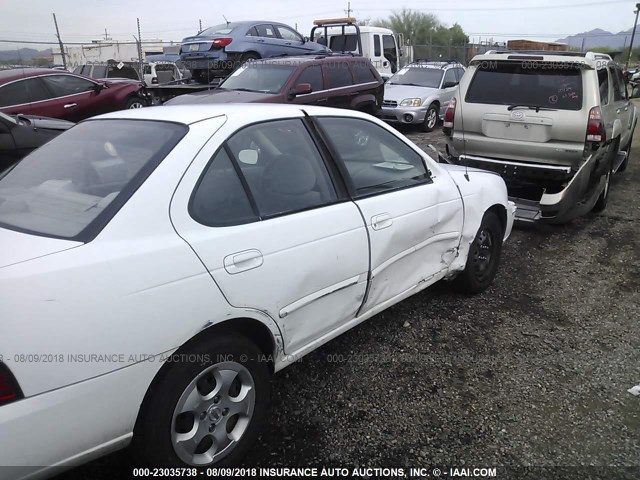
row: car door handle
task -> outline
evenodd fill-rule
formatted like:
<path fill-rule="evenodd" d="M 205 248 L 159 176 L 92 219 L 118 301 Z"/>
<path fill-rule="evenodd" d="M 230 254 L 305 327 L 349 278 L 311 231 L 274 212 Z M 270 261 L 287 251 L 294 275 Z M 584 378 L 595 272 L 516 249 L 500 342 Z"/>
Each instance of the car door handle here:
<path fill-rule="evenodd" d="M 231 254 L 226 256 L 223 261 L 225 270 L 230 274 L 235 274 L 260 267 L 263 263 L 263 255 L 259 250 L 251 249 Z"/>
<path fill-rule="evenodd" d="M 266 41 L 263 39 L 257 39 L 256 42 L 260 43 L 264 43 Z"/>
<path fill-rule="evenodd" d="M 374 230 L 379 230 L 384 229 L 390 227 L 393 223 L 393 219 L 389 213 L 385 213 L 376 215 L 371 218 L 371 225 Z"/>
<path fill-rule="evenodd" d="M 67 108 L 71 108 L 77 106 L 77 103 L 68 103 L 70 104 L 65 104 L 64 106 L 65 110 Z"/>

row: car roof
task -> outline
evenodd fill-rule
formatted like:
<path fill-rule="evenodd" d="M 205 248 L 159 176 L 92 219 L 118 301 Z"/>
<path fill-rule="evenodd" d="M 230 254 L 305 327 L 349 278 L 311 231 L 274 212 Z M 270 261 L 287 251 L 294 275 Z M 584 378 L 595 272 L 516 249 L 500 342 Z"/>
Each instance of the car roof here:
<path fill-rule="evenodd" d="M 18 79 L 53 73 L 58 74 L 70 74 L 70 72 L 56 69 L 40 68 L 21 68 L 17 69 L 0 70 L 0 84 Z"/>
<path fill-rule="evenodd" d="M 212 118 L 224 115 L 231 118 L 240 119 L 245 118 L 248 123 L 257 121 L 270 120 L 275 118 L 302 117 L 306 113 L 313 116 L 347 116 L 363 118 L 370 118 L 370 116 L 357 111 L 305 105 L 234 103 L 229 104 L 206 104 L 170 105 L 123 110 L 100 115 L 87 120 L 121 119 L 150 120 L 174 122 L 188 125 Z"/>
<path fill-rule="evenodd" d="M 331 61 L 348 62 L 352 62 L 361 61 L 370 62 L 368 58 L 363 56 L 343 55 L 339 54 L 331 55 L 324 54 L 320 52 L 315 52 L 307 55 L 289 56 L 283 56 L 275 58 L 269 58 L 258 60 L 255 63 L 278 64 L 290 65 L 292 64 L 297 66 L 305 63 L 323 61 L 327 62 Z"/>
<path fill-rule="evenodd" d="M 556 64 L 571 64 L 576 67 L 581 67 L 589 69 L 596 69 L 612 61 L 611 57 L 607 54 L 596 52 L 545 51 L 516 50 L 498 51 L 493 50 L 486 53 L 474 56 L 469 65 L 476 64 L 483 61 L 533 61 L 550 62 Z"/>

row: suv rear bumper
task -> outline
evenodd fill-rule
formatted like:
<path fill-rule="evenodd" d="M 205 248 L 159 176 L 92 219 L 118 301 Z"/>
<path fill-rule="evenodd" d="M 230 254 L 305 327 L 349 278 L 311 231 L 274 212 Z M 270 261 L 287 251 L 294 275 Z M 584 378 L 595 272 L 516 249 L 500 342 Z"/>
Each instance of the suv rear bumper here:
<path fill-rule="evenodd" d="M 580 167 L 577 172 L 573 172 L 571 167 L 554 165 L 532 164 L 470 155 L 448 156 L 447 161 L 454 164 L 465 165 L 495 172 L 502 176 L 510 193 L 519 182 L 539 183 L 543 187 L 553 184 L 558 185 L 557 191 L 553 193 L 547 193 L 546 188 L 539 199 L 524 199 L 509 195 L 509 199 L 515 203 L 518 208 L 516 215 L 516 220 L 525 221 L 548 220 L 560 222 L 569 220 L 589 211 L 597 199 L 603 185 L 602 180 L 594 185 L 592 181 L 597 156 L 594 152 Z"/>

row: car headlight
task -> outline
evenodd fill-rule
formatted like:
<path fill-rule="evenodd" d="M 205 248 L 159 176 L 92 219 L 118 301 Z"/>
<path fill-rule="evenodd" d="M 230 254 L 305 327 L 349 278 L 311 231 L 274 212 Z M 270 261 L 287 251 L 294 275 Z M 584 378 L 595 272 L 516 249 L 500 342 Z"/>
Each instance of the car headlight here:
<path fill-rule="evenodd" d="M 404 99 L 400 104 L 400 106 L 411 106 L 416 107 L 421 106 L 422 102 L 423 101 L 419 98 L 407 98 L 409 99 Z"/>

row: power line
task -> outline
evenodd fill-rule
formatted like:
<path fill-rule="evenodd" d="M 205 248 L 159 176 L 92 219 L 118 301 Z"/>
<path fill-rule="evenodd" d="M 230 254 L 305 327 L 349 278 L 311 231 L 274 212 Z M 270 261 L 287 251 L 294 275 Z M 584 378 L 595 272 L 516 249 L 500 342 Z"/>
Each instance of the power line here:
<path fill-rule="evenodd" d="M 597 6 L 620 3 L 629 3 L 625 0 L 607 0 L 609 1 L 592 2 L 588 2 L 576 4 L 547 5 L 525 6 L 519 6 L 511 7 L 507 6 L 501 7 L 470 7 L 448 8 L 441 8 L 437 7 L 433 8 L 414 8 L 406 7 L 411 10 L 430 12 L 435 12 L 439 11 L 446 12 L 459 11 L 457 12 L 480 11 L 494 11 L 517 10 L 538 10 L 555 9 Z M 388 11 L 391 9 L 368 9 L 364 8 L 358 10 L 367 11 Z"/>

